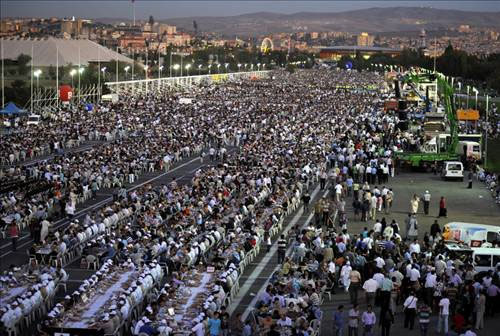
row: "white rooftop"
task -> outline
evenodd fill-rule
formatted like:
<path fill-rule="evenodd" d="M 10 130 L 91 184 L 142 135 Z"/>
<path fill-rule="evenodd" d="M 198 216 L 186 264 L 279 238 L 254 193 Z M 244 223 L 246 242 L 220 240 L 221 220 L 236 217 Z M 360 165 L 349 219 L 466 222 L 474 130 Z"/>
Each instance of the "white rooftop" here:
<path fill-rule="evenodd" d="M 76 65 L 86 65 L 90 62 L 108 62 L 117 60 L 123 62 L 132 63 L 133 60 L 114 51 L 87 39 L 63 39 L 50 37 L 46 39 L 1 38 L 0 41 L 3 46 L 3 52 L 4 58 L 14 60 L 21 54 L 32 55 L 32 45 L 33 47 L 33 66 L 56 66 L 57 62 L 57 53 L 58 57 L 59 66 L 71 64 Z"/>

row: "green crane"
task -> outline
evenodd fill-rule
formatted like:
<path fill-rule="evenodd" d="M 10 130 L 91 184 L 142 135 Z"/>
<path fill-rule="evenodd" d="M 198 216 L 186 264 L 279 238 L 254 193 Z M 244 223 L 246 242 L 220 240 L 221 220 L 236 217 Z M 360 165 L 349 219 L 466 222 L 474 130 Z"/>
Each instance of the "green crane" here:
<path fill-rule="evenodd" d="M 458 156 L 456 153 L 456 147 L 458 144 L 458 137 L 457 120 L 455 112 L 453 96 L 454 96 L 454 91 L 451 85 L 445 79 L 440 76 L 437 76 L 438 87 L 438 92 L 441 92 L 444 103 L 446 114 L 450 129 L 451 141 L 445 152 L 435 153 L 424 153 L 420 152 L 416 153 L 411 153 L 399 152 L 395 153 L 396 157 L 401 161 L 410 163 L 414 167 L 419 167 L 422 163 L 427 162 L 431 163 L 438 162 L 458 160 Z M 435 74 L 410 74 L 404 79 L 417 83 L 424 80 L 428 80 L 432 76 L 436 76 Z"/>

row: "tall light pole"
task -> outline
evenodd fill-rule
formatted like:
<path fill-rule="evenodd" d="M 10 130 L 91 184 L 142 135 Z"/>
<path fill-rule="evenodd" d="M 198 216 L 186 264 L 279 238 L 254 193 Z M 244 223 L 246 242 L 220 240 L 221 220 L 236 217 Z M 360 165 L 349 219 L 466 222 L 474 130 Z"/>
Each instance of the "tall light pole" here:
<path fill-rule="evenodd" d="M 477 107 L 478 103 L 478 95 L 479 91 L 475 88 L 473 88 L 473 91 L 475 95 L 475 108 L 477 111 L 478 105 Z"/>
<path fill-rule="evenodd" d="M 177 78 L 179 68 L 180 68 L 179 64 L 175 64 L 174 66 L 173 64 L 173 69 L 175 70 L 175 74 Z"/>
<path fill-rule="evenodd" d="M 469 95 L 470 87 L 471 86 L 467 85 L 467 91 L 466 104 L 467 108 L 466 106 L 467 110 L 469 107 Z"/>
<path fill-rule="evenodd" d="M 238 63 L 237 65 L 238 69 L 238 72 L 240 72 L 240 67 L 241 69 L 242 64 Z"/>
<path fill-rule="evenodd" d="M 189 76 L 189 70 L 191 67 L 191 63 L 187 63 L 189 64 L 186 64 L 185 68 L 187 72 L 187 76 Z"/>
<path fill-rule="evenodd" d="M 106 76 L 105 78 L 106 72 L 107 67 L 103 67 L 101 70 L 103 74 L 103 80 L 106 81 Z"/>
<path fill-rule="evenodd" d="M 201 75 L 201 70 L 202 66 L 200 63 L 198 66 L 198 75 Z"/>
<path fill-rule="evenodd" d="M 80 104 L 81 97 L 81 93 L 80 89 L 81 85 L 80 84 L 81 74 L 83 73 L 84 69 L 84 68 L 79 65 L 78 74 L 78 89 L 79 93 L 78 94 L 78 103 Z"/>
<path fill-rule="evenodd" d="M 159 78 L 158 76 L 159 80 L 161 77 L 161 73 L 163 69 L 163 65 L 162 64 L 159 68 Z"/>
<path fill-rule="evenodd" d="M 37 85 L 37 92 L 39 89 L 39 76 L 41 75 L 42 71 L 39 69 L 38 69 L 34 71 L 34 76 L 36 77 Z"/>
<path fill-rule="evenodd" d="M 484 164 L 486 169 L 488 168 L 487 163 L 488 146 L 489 120 L 489 97 L 490 96 L 486 95 L 486 126 L 485 145 L 485 157 Z"/>
<path fill-rule="evenodd" d="M 69 74 L 70 74 L 71 78 L 71 82 L 72 86 L 71 84 L 72 88 L 73 88 L 73 78 L 77 71 L 76 69 L 72 69 Z"/>
<path fill-rule="evenodd" d="M 126 66 L 124 69 L 125 73 L 125 79 L 129 78 L 128 77 L 128 71 L 130 68 L 130 66 Z"/>

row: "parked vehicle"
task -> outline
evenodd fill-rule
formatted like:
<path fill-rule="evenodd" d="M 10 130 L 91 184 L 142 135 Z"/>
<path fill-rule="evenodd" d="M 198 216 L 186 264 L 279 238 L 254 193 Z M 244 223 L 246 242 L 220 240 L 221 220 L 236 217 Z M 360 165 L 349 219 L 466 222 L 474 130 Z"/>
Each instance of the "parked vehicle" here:
<path fill-rule="evenodd" d="M 473 248 L 481 247 L 484 241 L 492 244 L 493 245 L 500 242 L 500 227 L 496 226 L 480 224 L 459 222 L 450 222 L 444 226 L 443 234 L 443 238 L 448 241 L 453 241 L 462 242 Z"/>
<path fill-rule="evenodd" d="M 464 174 L 464 169 L 463 164 L 459 161 L 444 161 L 441 173 L 441 177 L 444 179 L 459 179 L 463 182 Z"/>

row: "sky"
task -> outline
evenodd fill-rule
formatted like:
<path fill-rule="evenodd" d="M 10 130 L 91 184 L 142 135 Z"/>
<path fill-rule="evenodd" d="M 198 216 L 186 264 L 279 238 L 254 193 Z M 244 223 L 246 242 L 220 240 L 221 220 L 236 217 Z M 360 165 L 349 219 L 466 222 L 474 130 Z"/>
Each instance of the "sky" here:
<path fill-rule="evenodd" d="M 152 15 L 158 20 L 176 17 L 201 16 L 227 16 L 264 11 L 288 14 L 302 11 L 319 12 L 336 12 L 375 7 L 391 7 L 396 6 L 415 7 L 422 6 L 435 8 L 480 11 L 495 11 L 500 12 L 500 1 L 441 1 L 437 0 L 431 1 L 399 1 L 395 0 L 377 1 L 312 1 L 308 0 L 294 1 L 269 1 L 265 0 L 257 1 L 179 1 L 159 0 L 155 1 L 135 0 L 136 19 L 145 19 Z M 41 1 L 19 0 L 0 0 L 0 12 L 2 17 L 69 17 L 73 16 L 84 18 L 132 18 L 132 4 L 130 0 L 97 1 Z"/>

